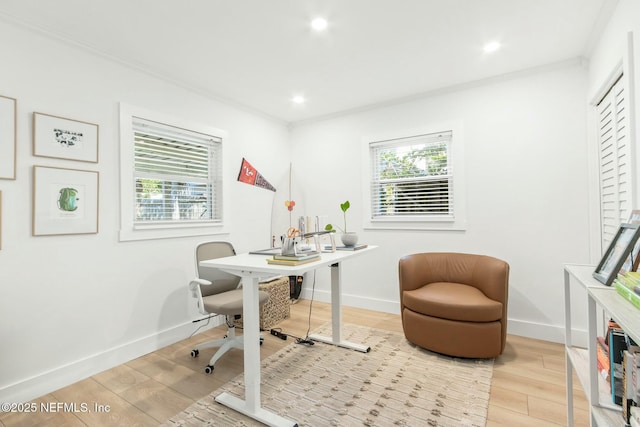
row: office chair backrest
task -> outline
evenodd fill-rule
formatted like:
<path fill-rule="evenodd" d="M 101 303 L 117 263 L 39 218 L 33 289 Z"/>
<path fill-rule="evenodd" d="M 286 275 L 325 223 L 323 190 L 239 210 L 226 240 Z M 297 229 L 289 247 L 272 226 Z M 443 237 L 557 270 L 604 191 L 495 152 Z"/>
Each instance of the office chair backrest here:
<path fill-rule="evenodd" d="M 223 257 L 236 255 L 234 248 L 229 242 L 217 242 L 207 242 L 199 244 L 196 249 L 196 265 L 199 278 L 211 281 L 213 285 L 208 285 L 200 286 L 201 292 L 203 297 L 232 290 L 237 288 L 240 282 L 240 277 L 222 271 L 218 269 L 202 267 L 200 265 L 200 261 L 210 259 L 214 259 Z"/>

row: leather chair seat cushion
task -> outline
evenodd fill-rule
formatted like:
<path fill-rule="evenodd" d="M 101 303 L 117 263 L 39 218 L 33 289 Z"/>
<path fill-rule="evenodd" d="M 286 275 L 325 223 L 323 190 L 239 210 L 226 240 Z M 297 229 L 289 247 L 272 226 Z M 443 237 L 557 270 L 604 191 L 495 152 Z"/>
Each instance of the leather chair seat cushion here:
<path fill-rule="evenodd" d="M 212 313 L 223 315 L 231 315 L 231 316 L 243 313 L 243 307 L 242 288 L 238 289 L 235 289 L 217 294 L 203 297 L 203 304 L 206 311 Z M 269 297 L 268 293 L 259 290 L 259 305 L 261 306 L 267 301 Z"/>
<path fill-rule="evenodd" d="M 405 309 L 402 313 L 402 317 L 405 335 L 410 342 L 428 350 L 451 356 L 469 358 L 488 358 L 495 357 L 501 354 L 503 349 L 501 337 L 502 331 L 502 326 L 500 321 L 477 323 L 470 323 L 427 316 Z"/>
<path fill-rule="evenodd" d="M 467 322 L 490 322 L 500 320 L 502 316 L 502 303 L 493 300 L 485 296 L 483 292 L 472 286 L 458 283 L 442 282 L 434 282 L 417 289 L 403 292 L 403 303 L 406 308 L 420 314 L 446 319 Z"/>

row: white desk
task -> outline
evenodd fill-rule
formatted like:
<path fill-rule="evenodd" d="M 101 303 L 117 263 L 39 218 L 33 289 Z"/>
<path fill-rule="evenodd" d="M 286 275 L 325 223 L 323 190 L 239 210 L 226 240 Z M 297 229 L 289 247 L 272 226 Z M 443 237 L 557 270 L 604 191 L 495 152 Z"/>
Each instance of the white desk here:
<path fill-rule="evenodd" d="M 270 426 L 298 426 L 295 422 L 280 416 L 261 407 L 260 394 L 260 362 L 258 284 L 261 277 L 277 275 L 299 275 L 326 266 L 331 266 L 332 337 L 309 335 L 311 339 L 366 352 L 370 351 L 367 346 L 342 340 L 341 333 L 342 322 L 341 299 L 341 262 L 346 259 L 364 254 L 376 248 L 374 245 L 357 251 L 337 251 L 333 253 L 322 253 L 320 260 L 297 266 L 284 266 L 268 264 L 266 260 L 269 256 L 250 254 L 240 254 L 236 256 L 201 261 L 200 265 L 219 269 L 241 277 L 243 288 L 244 360 L 245 401 L 225 392 L 217 396 L 215 400 L 220 403 Z"/>

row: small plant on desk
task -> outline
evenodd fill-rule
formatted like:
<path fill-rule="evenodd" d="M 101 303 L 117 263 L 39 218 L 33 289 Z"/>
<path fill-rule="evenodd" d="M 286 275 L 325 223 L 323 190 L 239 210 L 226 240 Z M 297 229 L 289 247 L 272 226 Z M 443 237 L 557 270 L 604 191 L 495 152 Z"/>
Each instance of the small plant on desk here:
<path fill-rule="evenodd" d="M 355 246 L 357 242 L 358 238 L 357 233 L 347 231 L 346 211 L 350 208 L 350 203 L 348 200 L 340 204 L 340 207 L 343 213 L 344 225 L 344 229 L 337 227 L 339 229 L 344 233 L 340 236 L 342 241 L 345 246 Z M 334 229 L 333 224 L 328 224 L 324 227 L 326 231 L 333 231 Z"/>

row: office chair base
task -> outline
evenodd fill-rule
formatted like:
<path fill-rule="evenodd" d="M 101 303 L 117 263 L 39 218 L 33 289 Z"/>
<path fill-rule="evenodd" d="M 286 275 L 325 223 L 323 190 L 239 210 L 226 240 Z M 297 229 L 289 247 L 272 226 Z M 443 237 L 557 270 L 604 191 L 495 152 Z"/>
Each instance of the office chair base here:
<path fill-rule="evenodd" d="M 244 340 L 242 335 L 238 336 L 235 335 L 235 328 L 231 327 L 223 338 L 199 344 L 191 351 L 191 357 L 195 358 L 199 356 L 200 349 L 216 347 L 220 347 L 219 348 L 210 360 L 208 365 L 205 368 L 205 373 L 210 374 L 213 372 L 215 363 L 221 357 L 228 351 L 235 348 L 242 350 L 244 350 Z M 262 345 L 264 338 L 260 335 L 260 345 Z"/>

